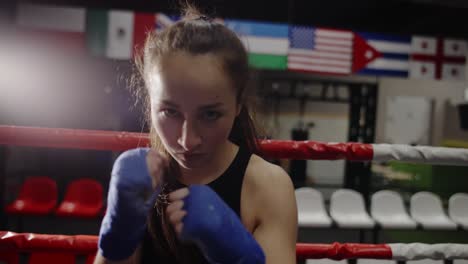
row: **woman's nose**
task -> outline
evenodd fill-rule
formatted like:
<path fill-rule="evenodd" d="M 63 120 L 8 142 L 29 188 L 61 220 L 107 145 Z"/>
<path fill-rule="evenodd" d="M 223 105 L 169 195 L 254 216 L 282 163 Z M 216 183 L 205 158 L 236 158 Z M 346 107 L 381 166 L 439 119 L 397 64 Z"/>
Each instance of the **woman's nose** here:
<path fill-rule="evenodd" d="M 190 151 L 194 149 L 199 145 L 201 144 L 201 138 L 197 131 L 197 130 L 194 123 L 192 122 L 188 122 L 186 119 L 183 124 L 181 134 L 178 140 L 178 144 L 183 147 L 185 151 Z"/>

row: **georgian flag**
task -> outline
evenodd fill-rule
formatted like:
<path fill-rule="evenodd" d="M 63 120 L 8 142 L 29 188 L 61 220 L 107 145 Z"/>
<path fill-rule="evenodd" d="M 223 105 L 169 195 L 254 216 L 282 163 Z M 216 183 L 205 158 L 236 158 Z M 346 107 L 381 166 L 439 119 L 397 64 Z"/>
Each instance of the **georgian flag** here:
<path fill-rule="evenodd" d="M 410 64 L 410 78 L 431 79 L 456 80 L 461 81 L 465 80 L 466 66 L 467 42 L 463 40 L 451 39 L 447 39 L 419 36 L 415 36 L 412 38 L 411 47 L 412 47 Z"/>

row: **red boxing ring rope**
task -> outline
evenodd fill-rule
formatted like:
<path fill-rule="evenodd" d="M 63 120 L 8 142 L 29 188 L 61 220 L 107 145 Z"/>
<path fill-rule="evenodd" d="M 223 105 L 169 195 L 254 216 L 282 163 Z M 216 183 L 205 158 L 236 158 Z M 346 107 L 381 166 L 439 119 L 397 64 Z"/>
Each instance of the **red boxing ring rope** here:
<path fill-rule="evenodd" d="M 138 147 L 150 146 L 148 134 L 144 133 L 124 132 L 92 130 L 53 128 L 23 127 L 15 126 L 0 126 L 0 144 L 22 146 L 65 148 L 82 149 L 101 150 L 122 151 Z M 354 143 L 341 143 L 333 144 L 310 141 L 306 143 L 286 140 L 264 140 L 259 142 L 262 153 L 266 156 L 272 158 L 307 159 L 320 159 L 331 160 L 338 159 L 359 160 L 363 161 L 372 160 L 372 146 L 368 144 Z"/>
<path fill-rule="evenodd" d="M 317 259 L 326 258 L 338 260 L 345 259 L 363 259 L 363 258 L 376 259 L 414 260 L 426 258 L 437 259 L 468 259 L 468 245 L 458 244 L 437 244 L 431 245 L 419 243 L 407 244 L 362 244 L 354 243 L 312 244 L 298 243 L 296 246 L 296 254 L 298 259 Z M 17 233 L 4 231 L 0 231 L 0 253 L 5 252 L 31 253 L 38 252 L 64 253 L 76 255 L 91 255 L 96 253 L 98 236 L 82 235 L 73 236 L 61 235 L 50 235 L 26 233 Z"/>
<path fill-rule="evenodd" d="M 312 141 L 268 140 L 259 140 L 261 154 L 269 158 L 331 160 L 345 159 L 352 161 L 369 161 L 374 160 L 378 161 L 399 160 L 409 162 L 468 166 L 468 149 L 419 146 L 380 144 L 348 143 L 332 143 Z M 0 126 L 0 144 L 22 146 L 86 149 L 120 151 L 149 145 L 148 134 L 141 133 L 106 131 L 51 128 L 24 127 L 12 126 Z"/>

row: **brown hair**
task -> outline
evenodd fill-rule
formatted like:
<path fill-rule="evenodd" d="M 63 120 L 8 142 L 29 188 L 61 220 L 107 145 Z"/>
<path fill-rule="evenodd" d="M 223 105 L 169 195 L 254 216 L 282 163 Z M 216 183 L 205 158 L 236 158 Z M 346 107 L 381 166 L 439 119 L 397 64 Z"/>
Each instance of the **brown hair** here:
<path fill-rule="evenodd" d="M 230 140 L 242 148 L 246 148 L 253 153 L 258 153 L 257 132 L 250 107 L 253 97 L 252 89 L 248 87 L 250 76 L 247 53 L 242 43 L 236 34 L 223 25 L 203 15 L 193 6 L 187 5 L 184 14 L 184 18 L 160 32 L 149 32 L 145 43 L 135 61 L 137 72 L 132 81 L 139 80 L 141 85 L 134 86 L 136 96 L 142 100 L 146 122 L 151 124 L 150 101 L 148 90 L 148 77 L 154 67 L 159 65 L 162 57 L 168 54 L 181 51 L 196 55 L 209 53 L 215 55 L 221 63 L 222 67 L 236 90 L 236 99 L 241 108 L 239 115 L 235 118 L 233 126 L 229 136 Z M 167 204 L 162 201 L 164 199 L 158 199 L 156 206 L 157 210 L 153 210 L 149 219 L 149 229 L 158 250 L 163 254 L 180 263 L 196 263 L 196 259 L 201 259 L 200 253 L 193 247 L 181 244 L 176 238 L 174 231 L 165 218 L 165 208 Z M 171 159 L 169 173 L 165 180 L 166 188 L 160 197 L 177 188 L 175 179 L 178 174 L 178 165 L 175 160 Z M 167 153 L 153 126 L 150 124 L 150 138 L 152 147 L 163 153 Z"/>

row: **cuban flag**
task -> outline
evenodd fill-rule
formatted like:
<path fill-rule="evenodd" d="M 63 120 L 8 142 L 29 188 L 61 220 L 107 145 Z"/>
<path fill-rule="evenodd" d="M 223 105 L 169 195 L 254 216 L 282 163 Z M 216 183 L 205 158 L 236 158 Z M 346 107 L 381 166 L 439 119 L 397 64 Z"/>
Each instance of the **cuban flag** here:
<path fill-rule="evenodd" d="M 410 78 L 427 79 L 433 79 L 454 80 L 461 81 L 465 80 L 466 66 L 467 42 L 463 40 L 451 39 L 447 39 L 419 36 L 413 36 L 412 41 L 412 51 L 410 65 Z"/>
<path fill-rule="evenodd" d="M 331 29 L 306 27 L 307 26 L 292 26 L 289 31 L 290 47 L 288 53 L 288 70 L 312 72 L 331 74 L 346 75 L 351 73 L 353 46 L 353 39 L 354 35 L 351 31 Z"/>
<path fill-rule="evenodd" d="M 353 72 L 357 74 L 361 74 L 381 76 L 386 76 L 407 77 L 409 70 L 409 60 L 411 48 L 411 36 L 396 36 L 380 34 L 359 32 L 360 33 L 355 33 L 354 54 L 353 59 Z"/>

